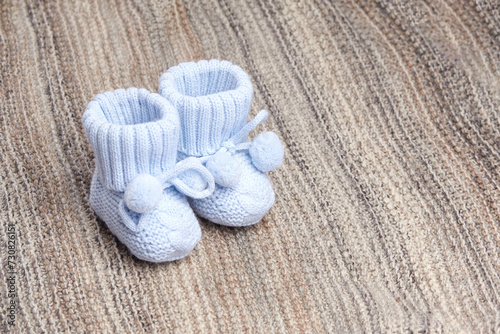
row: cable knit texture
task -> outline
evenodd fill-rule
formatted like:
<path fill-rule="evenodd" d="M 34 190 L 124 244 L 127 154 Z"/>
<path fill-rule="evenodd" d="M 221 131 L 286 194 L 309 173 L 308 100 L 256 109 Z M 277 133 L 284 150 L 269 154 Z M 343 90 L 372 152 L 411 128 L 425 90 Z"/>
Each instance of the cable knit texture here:
<path fill-rule="evenodd" d="M 218 183 L 212 197 L 191 200 L 192 207 L 199 215 L 215 223 L 231 226 L 244 226 L 258 223 L 274 203 L 275 195 L 268 177 L 256 167 L 259 163 L 253 164 L 248 152 L 253 144 L 246 141 L 247 133 L 267 117 L 267 112 L 261 112 L 254 121 L 246 124 L 253 93 L 253 89 L 248 75 L 239 67 L 227 61 L 212 60 L 183 63 L 168 70 L 160 79 L 160 94 L 170 101 L 178 110 L 181 123 L 181 138 L 179 142 L 179 157 L 192 156 L 197 157 L 206 162 Z M 240 168 L 234 168 L 234 160 L 226 158 L 220 159 L 219 152 L 228 152 L 239 162 Z M 278 158 L 272 160 L 281 162 L 283 158 L 283 150 L 280 144 L 269 152 L 278 152 Z M 222 175 L 228 169 L 235 172 Z M 270 163 L 261 163 L 267 167 Z M 224 166 L 225 162 L 232 167 Z M 192 178 L 191 183 L 197 182 Z"/>
<path fill-rule="evenodd" d="M 134 255 L 143 260 L 154 262 L 172 261 L 186 256 L 200 240 L 201 232 L 198 222 L 184 195 L 168 184 L 164 187 L 156 178 L 175 169 L 179 136 L 179 120 L 175 108 L 165 99 L 144 89 L 131 88 L 127 90 L 122 89 L 97 95 L 94 101 L 90 102 L 83 116 L 83 122 L 86 134 L 95 154 L 96 166 L 91 185 L 90 202 L 93 209 L 120 241 L 127 246 Z M 126 201 L 129 207 L 122 204 Z"/>

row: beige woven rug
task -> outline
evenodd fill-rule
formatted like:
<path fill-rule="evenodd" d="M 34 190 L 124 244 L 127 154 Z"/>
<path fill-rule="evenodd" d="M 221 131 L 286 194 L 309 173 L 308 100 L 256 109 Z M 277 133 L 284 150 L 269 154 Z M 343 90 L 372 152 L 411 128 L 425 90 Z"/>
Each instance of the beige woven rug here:
<path fill-rule="evenodd" d="M 68 1 L 2 0 L 0 16 L 0 321 L 0 332 L 51 333 L 279 333 L 444 332 L 449 333 L 500 332 L 500 3 L 494 0 L 384 1 L 163 1 L 119 0 Z M 174 263 L 150 264 L 134 259 L 87 205 L 94 156 L 81 127 L 81 115 L 94 94 L 131 85 L 157 91 L 159 75 L 178 62 L 210 58 L 228 59 L 248 71 L 256 89 L 251 115 L 263 108 L 270 110 L 270 120 L 258 129 L 276 131 L 285 143 L 285 166 L 270 174 L 277 194 L 276 204 L 260 224 L 246 228 L 225 228 L 202 221 L 203 238 L 190 257 Z"/>

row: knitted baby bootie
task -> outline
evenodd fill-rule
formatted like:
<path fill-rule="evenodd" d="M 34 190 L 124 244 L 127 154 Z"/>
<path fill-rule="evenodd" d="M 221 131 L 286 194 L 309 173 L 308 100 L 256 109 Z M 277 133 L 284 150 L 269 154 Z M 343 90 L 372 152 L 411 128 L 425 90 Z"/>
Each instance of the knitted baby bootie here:
<path fill-rule="evenodd" d="M 184 195 L 201 198 L 211 195 L 215 187 L 212 175 L 200 162 L 193 158 L 176 163 L 180 126 L 177 112 L 169 101 L 144 89 L 131 88 L 127 90 L 122 89 L 97 95 L 94 101 L 90 102 L 83 116 L 83 123 L 86 134 L 95 154 L 96 164 L 90 191 L 90 203 L 95 212 L 106 224 L 114 235 L 137 257 L 143 260 L 154 262 L 173 261 L 186 256 L 200 240 L 201 232 L 198 222 Z M 180 179 L 184 172 L 196 173 L 204 181 L 204 185 L 196 189 L 191 188 Z"/>
<path fill-rule="evenodd" d="M 179 142 L 179 157 L 197 157 L 213 175 L 216 183 L 216 188 L 212 196 L 202 199 L 193 199 L 191 203 L 194 210 L 201 216 L 215 223 L 230 226 L 244 226 L 258 223 L 274 203 L 275 197 L 270 181 L 265 173 L 281 166 L 283 158 L 283 149 L 277 135 L 271 132 L 261 133 L 251 143 L 246 140 L 248 133 L 256 126 L 267 118 L 267 111 L 261 111 L 254 120 L 246 124 L 253 93 L 252 85 L 248 76 L 241 68 L 227 61 L 211 60 L 204 60 L 197 62 L 183 63 L 168 70 L 160 79 L 160 94 L 171 102 L 177 108 L 181 122 L 181 138 Z M 193 176 L 187 183 L 195 184 L 199 182 Z"/>

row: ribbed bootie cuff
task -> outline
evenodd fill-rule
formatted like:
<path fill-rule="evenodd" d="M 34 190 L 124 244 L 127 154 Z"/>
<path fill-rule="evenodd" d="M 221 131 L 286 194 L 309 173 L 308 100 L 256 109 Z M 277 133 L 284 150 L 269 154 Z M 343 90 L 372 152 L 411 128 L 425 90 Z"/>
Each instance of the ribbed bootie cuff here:
<path fill-rule="evenodd" d="M 181 134 L 179 144 L 179 151 L 185 155 L 198 157 L 213 154 L 220 148 L 222 143 L 226 141 L 239 131 L 246 123 L 253 94 L 253 88 L 249 77 L 241 68 L 227 61 L 212 60 L 208 61 L 203 60 L 198 62 L 183 63 L 171 68 L 161 77 L 159 90 L 161 95 L 173 103 L 178 110 L 181 123 Z"/>
<path fill-rule="evenodd" d="M 97 95 L 94 101 L 90 102 L 83 116 L 83 123 L 86 134 L 95 154 L 97 170 L 101 181 L 108 189 L 122 192 L 133 178 L 139 174 L 149 174 L 154 176 L 173 168 L 176 162 L 179 136 L 179 120 L 176 112 L 171 103 L 157 94 L 151 93 L 145 89 L 130 88 L 126 90 L 120 89 L 115 91 Z"/>

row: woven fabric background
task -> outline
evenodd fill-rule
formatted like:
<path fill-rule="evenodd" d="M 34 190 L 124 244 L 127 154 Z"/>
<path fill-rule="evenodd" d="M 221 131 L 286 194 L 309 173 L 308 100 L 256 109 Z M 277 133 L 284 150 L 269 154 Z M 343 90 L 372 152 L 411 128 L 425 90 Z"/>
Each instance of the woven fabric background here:
<path fill-rule="evenodd" d="M 500 3 L 494 0 L 370 1 L 219 0 L 173 1 L 112 0 L 66 1 L 7 0 L 1 2 L 0 27 L 0 332 L 47 333 L 221 333 L 500 332 L 500 114 Z M 272 116 L 259 130 L 276 130 L 285 145 L 285 166 L 270 174 L 277 196 L 275 205 L 260 224 L 246 228 L 226 228 L 202 221 L 203 238 L 190 257 L 174 263 L 150 264 L 133 258 L 88 207 L 89 187 L 94 165 L 93 155 L 80 123 L 86 104 L 99 92 L 134 86 L 157 92 L 159 75 L 179 62 L 211 58 L 228 59 L 248 72 L 256 89 L 251 115 L 266 107 Z M 15 288 L 16 326 L 7 325 L 10 288 Z M 16 245 L 15 274 L 8 267 L 8 238 L 13 235 Z M 6 282 L 14 274 L 15 285 Z M 16 234 L 7 234 L 12 225 Z"/>

